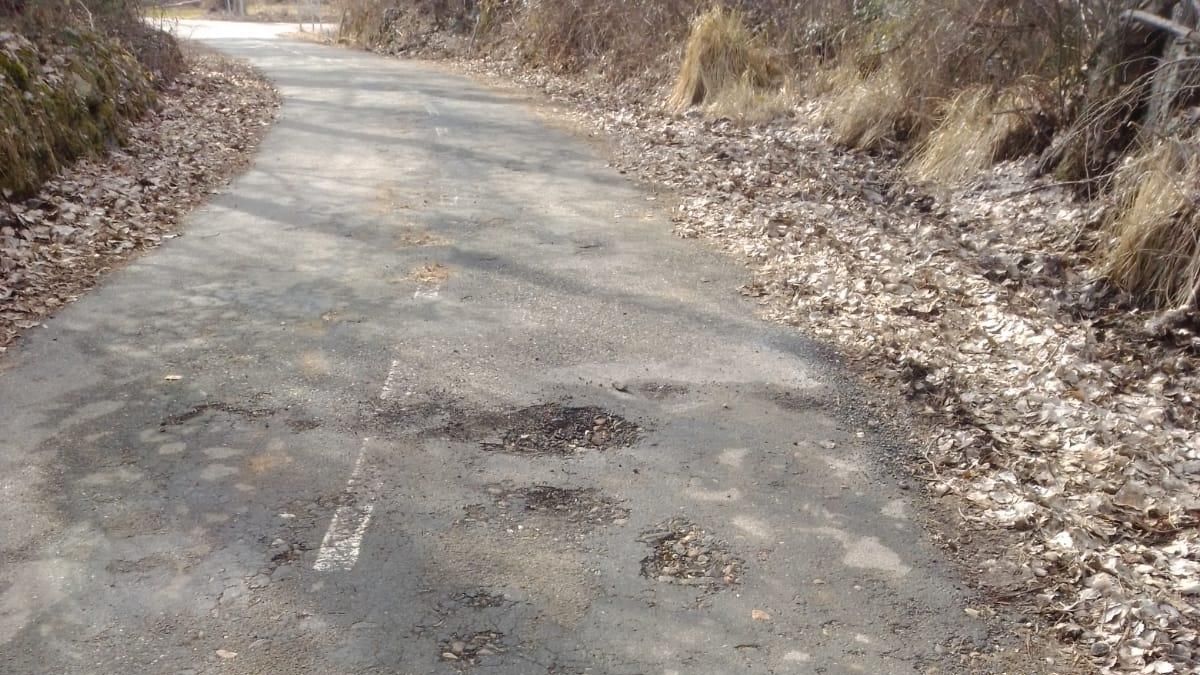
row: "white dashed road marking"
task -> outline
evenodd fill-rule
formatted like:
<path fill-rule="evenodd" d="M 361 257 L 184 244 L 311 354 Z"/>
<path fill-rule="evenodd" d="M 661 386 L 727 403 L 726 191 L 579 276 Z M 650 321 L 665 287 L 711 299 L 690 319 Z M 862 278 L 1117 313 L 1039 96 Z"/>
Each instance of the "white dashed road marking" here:
<path fill-rule="evenodd" d="M 368 486 L 362 492 L 358 489 L 363 480 L 369 438 L 364 438 L 362 442 L 344 493 L 351 501 L 335 511 L 321 545 L 313 569 L 317 571 L 349 571 L 354 568 L 359 557 L 362 543 L 374 510 L 374 495 L 378 490 L 378 486 Z M 388 400 L 392 395 L 400 365 L 400 360 L 392 360 L 378 398 Z"/>
<path fill-rule="evenodd" d="M 379 395 L 380 399 L 386 400 L 391 397 L 392 392 L 400 363 L 398 360 L 392 360 L 389 370 Z"/>

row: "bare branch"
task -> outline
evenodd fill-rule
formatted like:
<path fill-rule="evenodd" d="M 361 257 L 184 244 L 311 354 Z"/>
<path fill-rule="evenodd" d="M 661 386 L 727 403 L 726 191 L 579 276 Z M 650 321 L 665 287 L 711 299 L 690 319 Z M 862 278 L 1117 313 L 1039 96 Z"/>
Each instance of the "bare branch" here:
<path fill-rule="evenodd" d="M 1142 10 L 1127 10 L 1120 13 L 1120 18 L 1126 21 L 1133 20 L 1155 28 L 1169 32 L 1181 39 L 1200 46 L 1200 35 L 1194 30 L 1182 24 L 1153 14 Z"/>

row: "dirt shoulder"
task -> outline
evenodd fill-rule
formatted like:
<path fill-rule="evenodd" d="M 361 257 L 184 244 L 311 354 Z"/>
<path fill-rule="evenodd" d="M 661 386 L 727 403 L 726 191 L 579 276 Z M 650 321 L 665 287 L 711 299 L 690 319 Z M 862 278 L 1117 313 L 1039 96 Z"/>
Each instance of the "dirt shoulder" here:
<path fill-rule="evenodd" d="M 96 284 L 107 273 L 135 255 L 178 235 L 178 225 L 187 212 L 244 167 L 276 114 L 279 99 L 270 84 L 249 67 L 203 49 L 186 46 L 187 70 L 159 95 L 159 105 L 129 129 L 127 142 L 101 158 L 76 162 L 48 181 L 34 197 L 18 202 L 0 202 L 0 354 L 24 331 L 36 327 L 42 320 Z"/>

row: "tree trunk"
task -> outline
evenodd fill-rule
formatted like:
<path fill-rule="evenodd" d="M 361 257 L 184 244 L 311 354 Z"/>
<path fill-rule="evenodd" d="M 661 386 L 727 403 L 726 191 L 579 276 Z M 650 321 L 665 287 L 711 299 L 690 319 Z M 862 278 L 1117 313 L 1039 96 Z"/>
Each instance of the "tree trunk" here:
<path fill-rule="evenodd" d="M 1196 40 L 1183 35 L 1169 33 L 1168 43 L 1164 51 L 1162 63 L 1153 80 L 1140 140 L 1149 141 L 1160 135 L 1171 133 L 1174 121 L 1172 113 L 1195 102 L 1197 87 L 1200 83 L 1200 70 L 1195 61 L 1188 58 L 1197 48 Z M 1197 27 L 1198 17 L 1195 5 L 1190 0 L 1177 3 L 1171 17 L 1172 21 L 1179 26 L 1193 30 Z"/>
<path fill-rule="evenodd" d="M 1134 20 L 1121 20 L 1112 27 L 1090 60 L 1088 80 L 1078 121 L 1052 144 L 1039 160 L 1038 173 L 1053 173 L 1058 180 L 1088 183 L 1108 173 L 1118 159 L 1139 136 L 1140 123 L 1146 119 L 1155 71 L 1160 64 L 1170 40 L 1164 31 Z M 1180 0 L 1143 0 L 1138 8 L 1158 16 L 1171 16 Z"/>
<path fill-rule="evenodd" d="M 22 12 L 24 8 L 25 0 L 0 0 L 0 16 L 14 16 Z"/>

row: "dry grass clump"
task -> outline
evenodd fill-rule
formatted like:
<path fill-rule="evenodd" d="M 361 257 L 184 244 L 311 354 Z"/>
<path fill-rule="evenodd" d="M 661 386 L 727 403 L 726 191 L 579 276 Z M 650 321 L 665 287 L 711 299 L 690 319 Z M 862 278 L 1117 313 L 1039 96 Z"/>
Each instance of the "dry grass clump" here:
<path fill-rule="evenodd" d="M 1178 139 L 1166 139 L 1147 147 L 1118 170 L 1113 180 L 1113 194 L 1119 204 L 1113 217 L 1106 223 L 1097 270 L 1117 287 L 1144 299 L 1156 309 L 1178 308 L 1195 305 L 1200 284 L 1200 208 L 1200 159 L 1195 145 Z"/>
<path fill-rule="evenodd" d="M 706 104 L 712 114 L 739 119 L 758 120 L 771 117 L 786 109 L 788 102 L 781 90 L 781 70 L 769 52 L 747 27 L 741 13 L 718 6 L 698 16 L 693 23 L 669 105 L 673 110 L 680 112 L 691 106 Z"/>
<path fill-rule="evenodd" d="M 995 141 L 991 134 L 1003 134 L 1005 126 L 1020 124 L 1017 116 L 991 124 L 984 120 L 985 95 L 980 91 L 1001 92 L 993 103 L 1028 89 L 1023 83 L 1030 80 L 1056 83 L 1058 94 L 1075 85 L 1087 56 L 1081 15 L 1064 11 L 1061 0 L 1009 0 L 1005 2 L 966 3 L 925 0 L 912 3 L 897 3 L 881 14 L 853 45 L 844 48 L 824 77 L 824 88 L 830 91 L 825 117 L 840 144 L 867 149 L 897 143 L 913 148 L 938 128 L 950 132 L 944 125 L 968 123 L 989 135 L 976 153 L 987 157 Z M 1048 96 L 1054 107 L 1061 107 L 1062 97 Z M 1046 111 L 1057 117 L 1057 109 Z"/>
<path fill-rule="evenodd" d="M 450 269 L 444 265 L 437 263 L 427 263 L 410 271 L 406 279 L 425 286 L 439 286 L 449 279 L 450 275 Z"/>
<path fill-rule="evenodd" d="M 725 118 L 748 124 L 764 123 L 786 115 L 793 110 L 797 97 L 795 91 L 785 86 L 769 89 L 765 89 L 755 84 L 751 78 L 744 76 L 721 92 L 718 96 L 705 106 L 705 112 L 710 116 L 716 118 Z"/>
<path fill-rule="evenodd" d="M 575 72 L 592 67 L 613 80 L 641 77 L 686 36 L 689 19 L 705 0 L 658 0 L 654 2 L 631 2 L 627 0 L 531 0 L 514 13 L 513 32 L 521 42 L 523 55 L 528 63 L 564 72 Z"/>
<path fill-rule="evenodd" d="M 888 142 L 901 139 L 910 133 L 919 111 L 913 104 L 913 93 L 903 74 L 897 67 L 885 66 L 863 77 L 855 66 L 841 65 L 826 75 L 822 86 L 832 93 L 824 112 L 825 120 L 831 124 L 837 142 L 848 146 L 869 149 L 877 148 Z"/>
<path fill-rule="evenodd" d="M 1043 89 L 1035 82 L 1026 82 L 996 92 L 985 86 L 971 87 L 957 94 L 947 105 L 940 122 L 920 144 L 905 171 L 912 179 L 944 184 L 956 184 L 1000 162 L 1018 157 L 1040 149 L 1048 140 L 1049 121 L 1045 112 Z"/>

